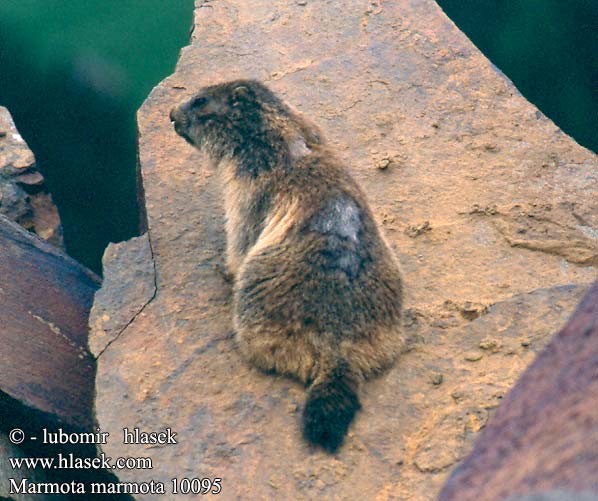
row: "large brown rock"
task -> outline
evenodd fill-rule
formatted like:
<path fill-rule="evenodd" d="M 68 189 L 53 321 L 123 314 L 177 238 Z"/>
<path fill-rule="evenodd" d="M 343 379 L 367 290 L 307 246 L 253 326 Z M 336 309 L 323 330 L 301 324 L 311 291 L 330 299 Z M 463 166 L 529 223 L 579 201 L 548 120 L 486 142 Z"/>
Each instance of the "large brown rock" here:
<path fill-rule="evenodd" d="M 57 209 L 53 203 L 42 176 L 36 165 L 34 156 L 17 130 L 11 116 L 6 108 L 0 107 L 0 213 L 49 242 L 59 247 L 63 247 L 62 229 Z"/>
<path fill-rule="evenodd" d="M 58 453 L 73 453 L 77 458 L 94 457 L 95 447 L 87 445 L 48 445 L 43 442 L 43 428 L 53 433 L 60 427 L 67 433 L 92 430 L 94 426 L 93 408 L 95 361 L 88 349 L 88 318 L 94 295 L 100 284 L 99 278 L 55 247 L 43 241 L 0 214 L 0 499 L 31 500 L 66 499 L 58 495 L 36 495 L 10 492 L 10 477 L 18 482 L 26 478 L 30 483 L 84 481 L 93 479 L 112 481 L 111 477 L 104 472 L 80 470 L 55 470 L 40 468 L 11 468 L 9 457 L 57 457 Z M 9 431 L 17 427 L 24 431 L 24 442 L 17 445 L 10 443 Z"/>
<path fill-rule="evenodd" d="M 222 477 L 222 499 L 403 499 L 413 501 L 434 499 L 450 468 L 469 450 L 472 441 L 508 389 L 569 314 L 595 275 L 598 256 L 597 158 L 562 133 L 520 94 L 451 23 L 432 0 L 305 2 L 219 0 L 197 2 L 192 45 L 184 49 L 175 74 L 154 89 L 139 113 L 139 153 L 148 223 L 147 242 L 133 241 L 129 260 L 126 243 L 108 253 L 103 264 L 126 304 L 122 311 L 108 287 L 98 298 L 92 325 L 98 363 L 96 410 L 100 425 L 112 433 L 105 450 L 111 456 L 151 456 L 154 469 L 119 471 L 122 480 L 159 480 L 169 485 L 172 477 Z M 299 425 L 305 390 L 286 378 L 263 375 L 246 365 L 235 349 L 230 317 L 230 288 L 222 274 L 224 238 L 221 196 L 215 174 L 205 157 L 177 137 L 168 120 L 169 108 L 203 85 L 237 77 L 257 77 L 318 123 L 368 195 L 375 214 L 402 263 L 406 283 L 407 325 L 412 348 L 392 371 L 363 388 L 363 407 L 341 451 L 334 457 L 310 449 L 300 438 Z M 179 444 L 157 447 L 122 443 L 123 427 L 154 431 L 172 427 Z M 139 287 L 140 297 L 126 287 Z M 152 263 L 138 259 L 142 251 Z"/>
<path fill-rule="evenodd" d="M 598 496 L 598 282 L 590 290 L 565 328 L 556 336 L 525 373 L 498 409 L 469 456 L 452 475 L 440 495 L 440 501 L 496 500 L 553 490 L 566 490 L 570 492 L 593 491 Z"/>
<path fill-rule="evenodd" d="M 87 325 L 94 294 L 99 286 L 99 278 L 54 247 L 42 241 L 0 214 L 0 369 L 0 429 L 4 430 L 24 424 L 17 418 L 19 413 L 26 414 L 39 413 L 42 420 L 63 424 L 74 429 L 91 429 L 93 425 L 92 411 L 94 390 L 95 362 L 87 347 L 88 330 Z"/>

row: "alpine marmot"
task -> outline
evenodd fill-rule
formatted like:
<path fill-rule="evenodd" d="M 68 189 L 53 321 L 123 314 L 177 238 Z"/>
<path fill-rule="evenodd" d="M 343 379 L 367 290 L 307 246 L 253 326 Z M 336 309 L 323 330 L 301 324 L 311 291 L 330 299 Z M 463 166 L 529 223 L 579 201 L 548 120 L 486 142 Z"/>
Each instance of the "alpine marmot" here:
<path fill-rule="evenodd" d="M 239 80 L 202 88 L 192 99 L 174 108 L 170 114 L 176 132 L 197 148 L 207 152 L 221 174 L 223 182 L 227 241 L 227 266 L 234 279 L 234 326 L 240 351 L 249 362 L 260 369 L 293 376 L 310 387 L 303 413 L 303 435 L 309 441 L 332 453 L 341 445 L 348 428 L 360 406 L 358 390 L 363 380 L 390 366 L 400 353 L 404 344 L 402 329 L 402 282 L 398 265 L 375 222 L 362 191 L 324 140 L 318 128 L 290 108 L 261 83 L 251 80 Z"/>

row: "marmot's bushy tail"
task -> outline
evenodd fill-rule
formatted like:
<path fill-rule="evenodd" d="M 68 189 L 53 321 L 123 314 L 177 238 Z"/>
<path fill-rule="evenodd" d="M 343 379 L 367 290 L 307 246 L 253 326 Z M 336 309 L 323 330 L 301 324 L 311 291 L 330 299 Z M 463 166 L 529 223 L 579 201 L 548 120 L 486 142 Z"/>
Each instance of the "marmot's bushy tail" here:
<path fill-rule="evenodd" d="M 358 380 L 350 370 L 347 363 L 343 361 L 338 364 L 324 376 L 315 381 L 310 388 L 303 414 L 303 433 L 306 440 L 313 444 L 320 446 L 329 452 L 335 452 L 342 443 L 349 426 L 357 412 L 361 407 L 357 394 Z"/>

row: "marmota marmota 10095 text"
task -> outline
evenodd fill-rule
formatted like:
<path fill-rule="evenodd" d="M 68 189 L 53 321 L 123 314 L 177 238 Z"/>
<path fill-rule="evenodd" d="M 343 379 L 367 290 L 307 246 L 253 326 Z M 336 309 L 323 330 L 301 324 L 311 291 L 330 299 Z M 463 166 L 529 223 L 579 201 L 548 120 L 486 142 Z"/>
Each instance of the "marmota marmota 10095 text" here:
<path fill-rule="evenodd" d="M 402 284 L 398 265 L 375 223 L 363 193 L 325 142 L 316 127 L 293 111 L 261 83 L 251 80 L 239 80 L 203 88 L 190 100 L 174 108 L 170 115 L 177 133 L 194 146 L 207 152 L 223 177 L 227 243 L 227 265 L 234 278 L 234 326 L 240 350 L 247 360 L 260 369 L 293 376 L 310 386 L 303 414 L 303 433 L 308 441 L 332 452 L 340 446 L 349 426 L 360 406 L 357 392 L 362 381 L 390 366 L 402 349 L 404 342 L 401 326 Z"/>

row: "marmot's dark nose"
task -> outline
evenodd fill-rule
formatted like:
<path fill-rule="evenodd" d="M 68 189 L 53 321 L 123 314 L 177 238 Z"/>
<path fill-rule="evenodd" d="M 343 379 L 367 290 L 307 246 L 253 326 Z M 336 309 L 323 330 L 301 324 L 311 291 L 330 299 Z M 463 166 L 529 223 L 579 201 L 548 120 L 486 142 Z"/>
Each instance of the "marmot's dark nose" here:
<path fill-rule="evenodd" d="M 176 106 L 171 109 L 169 117 L 171 122 L 177 127 L 187 127 L 189 124 L 189 119 L 187 111 L 185 104 L 181 104 Z"/>

